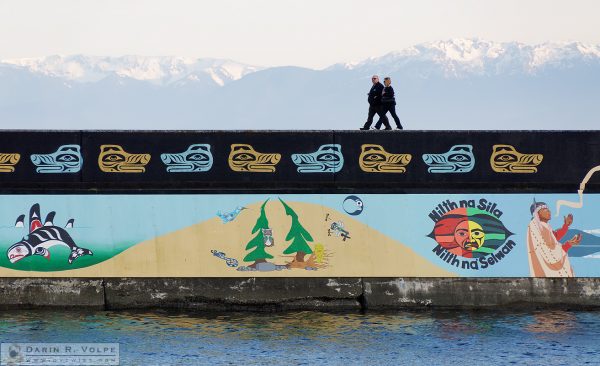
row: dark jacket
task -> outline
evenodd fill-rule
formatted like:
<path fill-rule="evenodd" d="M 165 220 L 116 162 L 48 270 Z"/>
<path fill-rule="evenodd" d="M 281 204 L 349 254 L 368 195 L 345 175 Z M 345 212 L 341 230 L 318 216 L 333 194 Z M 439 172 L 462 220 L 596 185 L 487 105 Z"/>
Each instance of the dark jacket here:
<path fill-rule="evenodd" d="M 368 101 L 370 105 L 380 105 L 381 103 L 381 95 L 384 88 L 383 84 L 382 84 L 378 82 L 372 86 L 368 94 Z"/>
<path fill-rule="evenodd" d="M 382 97 L 381 101 L 383 105 L 394 105 L 396 104 L 395 99 L 394 90 L 391 85 L 383 88 Z"/>

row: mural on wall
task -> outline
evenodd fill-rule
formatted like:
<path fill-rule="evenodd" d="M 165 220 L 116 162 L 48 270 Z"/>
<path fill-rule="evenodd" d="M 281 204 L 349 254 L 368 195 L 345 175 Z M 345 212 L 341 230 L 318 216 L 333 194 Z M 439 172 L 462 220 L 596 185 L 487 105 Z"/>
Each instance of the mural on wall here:
<path fill-rule="evenodd" d="M 493 146 L 492 150 L 492 154 L 490 157 L 490 163 L 493 171 L 500 173 L 536 173 L 543 159 L 543 154 L 526 154 L 518 152 L 513 146 L 509 145 L 498 144 Z"/>
<path fill-rule="evenodd" d="M 496 203 L 490 202 L 484 198 L 455 201 L 447 199 L 437 205 L 428 216 L 435 224 L 433 230 L 429 235 L 438 244 L 433 250 L 441 258 L 452 266 L 477 270 L 486 268 L 503 260 L 511 251 L 516 244 L 511 240 L 506 241 L 512 234 L 504 225 L 500 219 L 503 213 L 498 207 Z M 462 259 L 464 258 L 471 258 L 474 260 Z"/>
<path fill-rule="evenodd" d="M 237 267 L 239 263 L 237 259 L 227 257 L 225 253 L 217 251 L 218 250 L 211 250 L 211 253 L 216 257 L 221 259 L 225 261 L 226 265 L 230 267 Z"/>
<path fill-rule="evenodd" d="M 594 174 L 600 170 L 600 165 L 594 167 L 590 169 L 584 177 L 579 186 L 577 193 L 579 197 L 579 201 L 573 202 L 575 201 L 561 200 L 556 200 L 556 216 L 559 216 L 561 206 L 565 206 L 573 208 L 583 208 L 583 196 L 585 189 L 586 185 Z"/>
<path fill-rule="evenodd" d="M 364 208 L 364 204 L 362 200 L 357 196 L 353 195 L 349 195 L 351 196 L 346 197 L 343 202 L 343 211 L 352 216 L 356 216 L 361 214 L 363 212 Z"/>
<path fill-rule="evenodd" d="M 0 195 L 0 203 L 5 209 L 0 211 L 0 251 L 0 276 L 151 277 L 243 277 L 247 276 L 312 277 L 397 277 L 408 276 L 441 277 L 459 276 L 474 277 L 600 277 L 600 230 L 596 214 L 600 206 L 600 194 L 586 194 L 586 205 L 578 208 L 563 206 L 563 216 L 553 218 L 549 203 L 571 198 L 561 194 L 364 194 L 358 195 L 322 194 L 238 194 L 50 195 Z M 41 207 L 54 209 L 43 216 Z M 222 207 L 224 213 L 215 214 L 215 207 Z"/>
<path fill-rule="evenodd" d="M 276 171 L 276 165 L 281 161 L 281 154 L 277 153 L 262 153 L 255 151 L 251 145 L 247 144 L 231 144 L 231 150 L 228 161 L 231 170 L 238 172 L 263 172 L 272 173 Z"/>
<path fill-rule="evenodd" d="M 144 173 L 146 169 L 145 167 L 149 162 L 151 158 L 151 154 L 139 153 L 128 153 L 119 145 L 100 145 L 100 153 L 98 159 L 98 165 L 101 171 L 108 173 Z"/>
<path fill-rule="evenodd" d="M 36 203 L 30 208 L 29 219 L 29 232 L 19 241 L 9 247 L 6 254 L 11 263 L 15 263 L 26 258 L 34 255 L 43 257 L 48 260 L 51 260 L 50 251 L 49 249 L 58 245 L 67 247 L 70 253 L 67 259 L 68 263 L 70 264 L 79 257 L 87 255 L 93 255 L 91 250 L 77 246 L 67 231 L 61 227 L 55 226 L 54 221 L 55 212 L 48 213 L 43 225 L 41 221 L 40 206 Z M 17 219 L 16 227 L 23 227 L 24 214 Z"/>
<path fill-rule="evenodd" d="M 410 162 L 412 158 L 412 154 L 400 154 L 387 152 L 381 145 L 371 144 L 363 144 L 361 147 L 361 153 L 359 157 L 359 165 L 362 171 L 370 173 L 406 173 L 406 167 Z"/>
<path fill-rule="evenodd" d="M 341 145 L 337 144 L 327 144 L 319 147 L 317 151 L 310 153 L 302 153 L 292 154 L 292 161 L 298 166 L 297 171 L 300 173 L 332 173 L 339 172 L 342 168 L 344 164 L 344 158 L 341 151 Z"/>
<path fill-rule="evenodd" d="M 475 158 L 473 154 L 473 149 L 472 145 L 456 145 L 451 147 L 449 151 L 444 153 L 434 153 L 422 154 L 423 161 L 429 166 L 428 171 L 430 173 L 466 173 L 471 171 L 475 165 Z"/>
<path fill-rule="evenodd" d="M 530 208 L 532 218 L 527 229 L 527 245 L 529 264 L 531 276 L 536 277 L 573 277 L 574 273 L 569 258 L 568 253 L 569 249 L 580 244 L 582 237 L 581 233 L 576 234 L 571 238 L 563 243 L 559 241 L 564 237 L 573 221 L 573 214 L 565 216 L 563 226 L 558 230 L 554 231 L 549 223 L 552 216 L 549 208 L 545 202 L 537 202 L 534 200 Z"/>
<path fill-rule="evenodd" d="M 18 153 L 0 153 L 0 173 L 11 173 L 15 171 L 15 165 L 19 162 L 20 158 L 20 154 Z"/>
<path fill-rule="evenodd" d="M 36 173 L 76 173 L 81 170 L 83 163 L 83 158 L 81 154 L 79 145 L 71 144 L 73 145 L 64 145 L 59 147 L 55 152 L 47 154 L 32 154 L 30 157 L 32 162 L 36 167 Z"/>
<path fill-rule="evenodd" d="M 165 153 L 161 154 L 161 161 L 167 166 L 166 170 L 171 173 L 182 172 L 205 172 L 211 170 L 213 163 L 213 157 L 210 150 L 211 148 L 209 144 L 194 144 L 189 146 L 187 150 L 181 153 Z"/>
<path fill-rule="evenodd" d="M 222 211 L 218 211 L 216 215 L 220 218 L 221 218 L 222 222 L 225 224 L 234 220 L 240 214 L 242 210 L 247 209 L 246 207 L 238 206 L 232 211 L 223 213 Z"/>
<path fill-rule="evenodd" d="M 413 154 L 407 153 L 388 152 L 381 144 L 360 144 L 360 153 L 356 156 L 343 155 L 343 144 L 323 144 L 314 151 L 302 153 L 286 153 L 285 158 L 290 158 L 294 165 L 286 164 L 285 169 L 292 167 L 296 173 L 339 173 L 346 169 L 350 176 L 354 176 L 354 169 L 367 173 L 406 173 L 413 158 Z M 153 181 L 160 181 L 161 173 L 163 179 L 171 180 L 162 173 L 188 173 L 211 172 L 219 178 L 219 169 L 215 172 L 212 168 L 216 159 L 225 159 L 225 156 L 212 155 L 212 145 L 207 142 L 181 146 L 182 152 L 157 152 L 165 168 L 156 172 L 156 166 L 152 167 Z M 527 174 L 538 173 L 545 156 L 540 153 L 520 153 L 515 146 L 507 144 L 490 144 L 489 166 L 483 165 L 479 168 L 498 173 Z M 36 173 L 49 173 L 60 174 L 81 172 L 85 166 L 81 146 L 77 144 L 66 144 L 56 147 L 51 145 L 49 153 L 36 153 L 29 155 Z M 145 173 L 151 158 L 151 153 L 128 153 L 123 146 L 114 144 L 101 144 L 97 158 L 99 170 L 106 173 Z M 273 173 L 277 171 L 277 166 L 284 156 L 280 153 L 259 153 L 251 144 L 237 143 L 231 145 L 227 161 L 231 170 L 237 172 Z M 452 145 L 447 152 L 422 154 L 422 159 L 427 167 L 427 173 L 471 173 L 475 167 L 475 158 L 473 145 L 465 144 Z M 22 153 L 0 153 L 0 173 L 12 173 L 21 161 Z M 422 165 L 416 165 L 412 175 L 409 179 L 424 179 Z M 13 177 L 23 181 L 18 175 L 9 175 L 4 177 L 8 180 Z M 98 144 L 88 149 L 98 151 Z M 195 178 L 182 176 L 183 179 L 193 180 Z M 546 155 L 551 159 L 552 155 L 546 151 Z M 450 179 L 460 179 L 460 175 Z M 148 149 L 155 151 L 155 146 Z M 342 174 L 341 179 L 348 179 Z M 35 180 L 31 175 L 28 179 Z"/>

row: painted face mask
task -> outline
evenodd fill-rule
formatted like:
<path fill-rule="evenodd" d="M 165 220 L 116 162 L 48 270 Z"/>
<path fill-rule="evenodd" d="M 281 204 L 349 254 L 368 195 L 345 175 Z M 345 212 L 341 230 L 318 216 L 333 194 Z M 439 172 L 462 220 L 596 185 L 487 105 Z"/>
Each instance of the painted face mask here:
<path fill-rule="evenodd" d="M 468 258 L 476 258 L 483 257 L 497 250 L 512 234 L 503 224 L 499 219 L 488 212 L 474 208 L 457 208 L 446 213 L 436 222 L 433 230 L 428 236 L 433 239 L 443 248 L 456 255 Z"/>
<path fill-rule="evenodd" d="M 465 250 L 474 251 L 478 249 L 483 246 L 485 239 L 485 234 L 482 227 L 477 222 L 467 220 L 462 222 L 457 226 L 455 230 L 454 235 L 455 240 L 459 246 Z"/>

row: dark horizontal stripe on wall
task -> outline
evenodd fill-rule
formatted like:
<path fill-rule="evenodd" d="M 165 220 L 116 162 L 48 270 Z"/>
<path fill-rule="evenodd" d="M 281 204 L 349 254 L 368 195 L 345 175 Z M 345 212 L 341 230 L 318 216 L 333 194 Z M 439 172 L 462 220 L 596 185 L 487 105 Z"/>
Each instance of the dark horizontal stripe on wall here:
<path fill-rule="evenodd" d="M 131 194 L 144 191 L 161 192 L 227 192 L 352 192 L 356 190 L 367 193 L 553 192 L 576 192 L 587 173 L 600 164 L 600 131 L 395 131 L 391 132 L 325 131 L 0 131 L 0 189 L 1 193 L 58 192 L 98 193 L 123 191 Z M 586 192 L 600 192 L 600 173 L 591 176 L 585 187 Z"/>

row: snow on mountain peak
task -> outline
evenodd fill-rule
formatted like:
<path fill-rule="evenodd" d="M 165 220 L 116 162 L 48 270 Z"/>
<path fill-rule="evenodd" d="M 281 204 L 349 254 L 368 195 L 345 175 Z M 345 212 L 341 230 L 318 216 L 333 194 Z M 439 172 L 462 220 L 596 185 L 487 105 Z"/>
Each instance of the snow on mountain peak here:
<path fill-rule="evenodd" d="M 6 64 L 27 69 L 32 72 L 79 82 L 95 82 L 112 75 L 150 82 L 160 85 L 165 85 L 184 80 L 192 81 L 201 79 L 198 75 L 204 74 L 211 78 L 215 83 L 221 86 L 231 81 L 240 79 L 247 74 L 262 69 L 255 66 L 246 65 L 229 60 L 213 59 L 197 59 L 181 57 L 150 57 L 129 55 L 120 57 L 102 57 L 78 55 L 70 56 L 55 55 L 38 58 L 4 60 L 0 62 Z"/>
<path fill-rule="evenodd" d="M 580 63 L 600 62 L 600 46 L 574 42 L 552 43 L 529 45 L 517 42 L 494 42 L 476 38 L 472 39 L 458 38 L 424 43 L 378 57 L 371 57 L 362 61 L 337 64 L 325 69 L 359 70 L 366 73 L 385 71 L 391 73 L 399 71 L 407 72 L 418 77 L 426 78 L 435 74 L 450 78 L 461 78 L 473 75 L 492 75 L 535 74 L 548 67 L 559 68 L 571 68 Z M 118 57 L 105 57 L 78 55 L 68 56 L 55 55 L 41 58 L 17 59 L 0 61 L 0 65 L 22 68 L 31 72 L 78 82 L 95 82 L 109 77 L 126 78 L 149 82 L 158 85 L 172 85 L 179 86 L 191 83 L 203 83 L 222 86 L 232 81 L 242 79 L 245 75 L 264 69 L 260 67 L 248 65 L 225 59 L 173 57 L 150 57 L 133 55 Z"/>
<path fill-rule="evenodd" d="M 600 46 L 583 44 L 575 42 L 567 43 L 547 43 L 536 45 L 528 45 L 517 42 L 511 42 L 501 43 L 478 39 L 453 39 L 445 41 L 438 41 L 421 44 L 398 51 L 392 52 L 380 57 L 370 58 L 354 64 L 340 64 L 335 66 L 347 69 L 368 68 L 375 68 L 384 69 L 389 72 L 412 67 L 425 77 L 429 74 L 441 71 L 444 76 L 458 78 L 470 75 L 489 75 L 523 73 L 534 74 L 548 65 L 563 68 L 571 67 L 574 62 L 581 61 L 600 61 Z"/>

